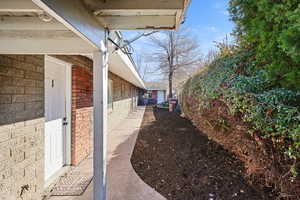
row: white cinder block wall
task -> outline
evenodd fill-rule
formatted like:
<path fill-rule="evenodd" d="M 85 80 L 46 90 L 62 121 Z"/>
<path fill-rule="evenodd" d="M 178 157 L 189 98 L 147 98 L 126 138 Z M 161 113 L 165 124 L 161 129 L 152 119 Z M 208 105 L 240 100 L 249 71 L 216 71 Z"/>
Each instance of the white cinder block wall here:
<path fill-rule="evenodd" d="M 43 180 L 44 176 L 43 172 L 43 168 L 44 124 L 44 56 L 0 55 L 0 199 L 11 200 L 19 200 L 40 199 L 43 189 Z"/>

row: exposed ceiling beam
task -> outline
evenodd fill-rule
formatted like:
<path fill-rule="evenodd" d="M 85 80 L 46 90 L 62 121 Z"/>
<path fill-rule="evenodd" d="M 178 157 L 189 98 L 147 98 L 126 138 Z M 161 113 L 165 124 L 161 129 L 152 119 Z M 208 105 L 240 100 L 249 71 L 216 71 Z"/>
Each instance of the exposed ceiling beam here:
<path fill-rule="evenodd" d="M 133 16 L 100 16 L 102 17 L 98 17 L 98 20 L 107 28 L 111 30 L 128 30 L 147 29 L 174 29 L 175 27 L 175 16 L 137 16 L 139 17 Z"/>
<path fill-rule="evenodd" d="M 180 25 L 181 25 L 184 20 L 182 17 L 183 17 L 182 14 L 183 14 L 183 10 L 178 10 L 176 14 L 176 20 L 175 18 L 176 22 L 175 21 L 176 25 L 175 29 L 178 29 Z"/>
<path fill-rule="evenodd" d="M 51 31 L 47 30 L 41 31 L 36 31 L 20 30 L 18 31 L 15 30 L 11 31 L 0 31 L 0 54 L 69 54 L 77 55 L 82 54 L 91 53 L 96 50 L 96 49 L 80 38 L 71 31 Z"/>
<path fill-rule="evenodd" d="M 19 39 L 17 38 L 23 39 L 30 38 L 43 39 L 47 39 L 51 38 L 56 39 L 78 38 L 73 32 L 66 30 L 68 31 L 56 30 L 52 31 L 46 30 L 41 31 L 43 30 L 38 31 L 34 30 L 0 30 L 0 38 L 14 38 Z"/>
<path fill-rule="evenodd" d="M 103 49 L 104 28 L 86 8 L 83 4 L 81 0 L 71 0 L 73 1 L 67 0 L 31 0 L 36 4 L 57 20 L 66 26 L 67 28 L 75 33 L 84 40 L 94 47 L 99 49 Z"/>
<path fill-rule="evenodd" d="M 43 11 L 30 0 L 0 0 L 0 12 L 40 12 Z"/>
<path fill-rule="evenodd" d="M 148 30 L 155 29 L 170 30 L 178 29 L 183 19 L 183 14 L 185 10 L 188 5 L 189 0 L 111 0 L 107 1 L 91 0 L 85 0 L 85 2 L 88 6 L 90 10 L 94 11 L 94 15 L 97 16 L 98 20 L 107 28 L 114 30 L 141 30 L 143 29 Z M 170 19 L 172 15 L 173 19 Z"/>
<path fill-rule="evenodd" d="M 54 19 L 53 20 L 49 22 L 45 22 L 40 19 L 37 17 L 0 17 L 0 30 L 67 30 L 67 28 L 65 26 L 58 22 Z"/>
<path fill-rule="evenodd" d="M 109 0 L 105 1 L 93 0 L 84 0 L 84 1 L 88 6 L 91 10 L 100 9 L 153 9 L 157 10 L 162 9 L 183 9 L 184 7 L 184 1 L 186 0 Z"/>
<path fill-rule="evenodd" d="M 156 16 L 171 15 L 175 15 L 176 13 L 179 9 L 158 9 L 160 10 L 154 9 L 114 9 L 100 9 L 93 13 L 97 16 L 107 15 L 120 16 L 140 16 L 144 15 L 149 16 L 149 15 Z"/>

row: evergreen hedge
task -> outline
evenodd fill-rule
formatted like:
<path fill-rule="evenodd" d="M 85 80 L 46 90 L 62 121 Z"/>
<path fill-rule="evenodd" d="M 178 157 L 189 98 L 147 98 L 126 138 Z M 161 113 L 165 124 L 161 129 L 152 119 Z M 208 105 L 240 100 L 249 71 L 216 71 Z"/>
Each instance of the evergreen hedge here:
<path fill-rule="evenodd" d="M 281 87 L 293 90 L 300 90 L 300 0 L 230 0 L 230 8 L 229 8 L 231 19 L 236 23 L 236 28 L 234 33 L 241 47 L 253 52 L 255 59 L 257 69 L 265 69 L 270 80 L 269 87 Z"/>

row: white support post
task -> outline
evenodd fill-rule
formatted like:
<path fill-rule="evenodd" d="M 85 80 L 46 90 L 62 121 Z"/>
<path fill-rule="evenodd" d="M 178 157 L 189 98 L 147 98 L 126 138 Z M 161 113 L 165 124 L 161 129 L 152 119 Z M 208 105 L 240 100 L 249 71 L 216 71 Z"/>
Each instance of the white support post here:
<path fill-rule="evenodd" d="M 108 67 L 108 59 L 107 42 L 105 42 L 104 47 L 101 51 L 94 52 L 93 57 L 93 83 L 94 91 L 93 95 L 94 109 L 94 154 L 93 158 L 94 178 L 94 200 L 106 200 L 107 196 L 106 169 L 107 132 L 107 101 Z"/>

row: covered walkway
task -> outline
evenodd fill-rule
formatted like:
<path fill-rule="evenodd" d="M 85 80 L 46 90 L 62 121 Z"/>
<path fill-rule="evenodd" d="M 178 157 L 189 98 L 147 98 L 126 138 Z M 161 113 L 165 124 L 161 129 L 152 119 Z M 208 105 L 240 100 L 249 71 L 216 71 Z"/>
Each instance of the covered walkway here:
<path fill-rule="evenodd" d="M 162 200 L 166 199 L 163 197 L 153 189 L 142 181 L 135 172 L 131 165 L 130 160 L 133 150 L 141 125 L 145 110 L 145 107 L 139 107 L 136 111 L 132 113 L 115 128 L 109 132 L 108 139 L 108 153 L 107 157 L 108 161 L 107 163 L 108 177 L 108 194 L 109 200 Z M 92 200 L 93 194 L 93 180 L 84 193 L 80 196 L 51 196 L 47 199 L 54 200 Z M 80 171 L 81 173 L 92 174 L 93 164 L 93 159 L 90 157 L 80 164 L 78 168 L 73 169 L 70 173 Z"/>

